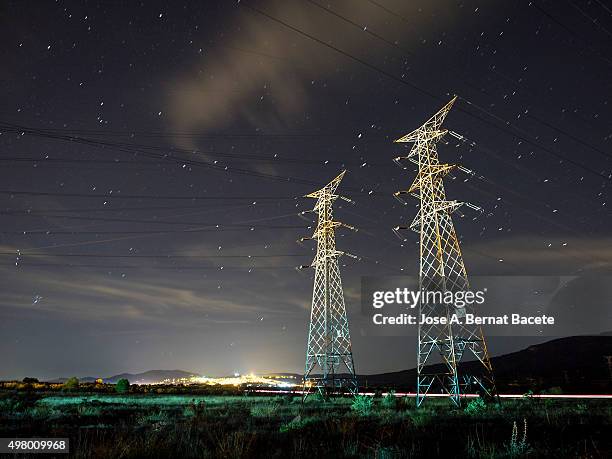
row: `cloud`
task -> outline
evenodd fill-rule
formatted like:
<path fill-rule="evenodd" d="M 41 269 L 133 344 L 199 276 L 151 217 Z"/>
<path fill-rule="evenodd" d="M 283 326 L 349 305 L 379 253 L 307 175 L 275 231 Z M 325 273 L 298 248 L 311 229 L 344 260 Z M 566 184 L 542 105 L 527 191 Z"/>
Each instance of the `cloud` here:
<path fill-rule="evenodd" d="M 204 49 L 200 58 L 172 78 L 167 90 L 168 104 L 172 128 L 178 131 L 211 130 L 225 127 L 234 123 L 273 130 L 283 129 L 307 108 L 309 99 L 307 91 L 313 80 L 322 81 L 333 78 L 347 78 L 348 67 L 355 63 L 243 6 L 239 6 L 232 22 L 223 28 L 232 31 L 218 46 Z M 256 7 L 314 36 L 361 57 L 376 58 L 393 51 L 367 33 L 348 24 L 307 2 L 267 1 Z M 412 20 L 412 26 L 369 3 L 341 0 L 330 5 L 332 10 L 400 44 L 416 37 L 433 24 L 438 28 L 446 26 L 450 20 L 448 8 L 439 8 L 436 17 L 422 13 L 419 3 L 396 0 L 384 2 L 388 9 L 398 11 Z M 441 0 L 427 3 L 427 8 L 435 10 L 433 3 L 443 4 Z M 193 144 L 183 139 L 181 146 L 193 148 Z M 400 50 L 398 56 L 400 63 L 406 56 Z"/>
<path fill-rule="evenodd" d="M 264 313 L 279 312 L 263 295 L 249 294 L 239 294 L 241 289 L 233 289 L 229 293 L 223 290 L 185 287 L 191 285 L 188 279 L 174 278 L 170 279 L 154 278 L 144 282 L 134 280 L 112 278 L 105 274 L 78 271 L 68 277 L 65 272 L 57 274 L 51 271 L 28 268 L 3 268 L 2 273 L 5 284 L 13 286 L 10 292 L 2 297 L 1 312 L 11 314 L 10 310 L 15 309 L 53 313 L 70 319 L 93 320 L 111 320 L 118 319 L 145 322 L 155 322 L 168 325 L 190 326 L 195 323 L 246 323 L 255 316 Z M 40 294 L 43 299 L 35 304 L 32 300 L 33 294 Z"/>

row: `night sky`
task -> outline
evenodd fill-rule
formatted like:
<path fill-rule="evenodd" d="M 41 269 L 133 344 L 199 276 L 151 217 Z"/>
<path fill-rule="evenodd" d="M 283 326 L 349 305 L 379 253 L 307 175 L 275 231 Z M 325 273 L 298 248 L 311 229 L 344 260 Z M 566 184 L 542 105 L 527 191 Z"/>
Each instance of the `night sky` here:
<path fill-rule="evenodd" d="M 360 230 L 339 230 L 337 247 L 363 259 L 342 258 L 342 272 L 358 374 L 412 368 L 415 362 L 415 337 L 365 337 L 360 306 L 360 277 L 418 273 L 417 234 L 407 232 L 405 243 L 390 230 L 414 219 L 417 200 L 402 205 L 391 194 L 411 184 L 415 170 L 398 168 L 391 159 L 407 151 L 391 141 L 418 127 L 455 94 L 460 96 L 444 126 L 464 136 L 463 142 L 450 136 L 438 147 L 442 161 L 459 162 L 476 174 L 455 173 L 447 181 L 448 198 L 469 201 L 483 208 L 482 214 L 468 209 L 454 219 L 470 275 L 536 275 L 611 273 L 610 199 L 612 124 L 612 7 L 603 0 L 468 1 L 316 0 L 174 2 L 4 2 L 0 3 L 0 378 L 79 376 L 109 376 L 120 372 L 178 368 L 212 376 L 238 372 L 303 371 L 313 272 L 295 268 L 312 262 L 314 243 L 295 240 L 313 234 L 312 214 L 297 215 L 315 203 L 300 197 L 321 187 L 344 169 L 348 171 L 339 191 L 356 203 L 336 202 L 336 218 Z M 494 356 L 545 338 L 490 338 L 488 347 Z M 592 308 L 606 308 L 593 298 Z"/>

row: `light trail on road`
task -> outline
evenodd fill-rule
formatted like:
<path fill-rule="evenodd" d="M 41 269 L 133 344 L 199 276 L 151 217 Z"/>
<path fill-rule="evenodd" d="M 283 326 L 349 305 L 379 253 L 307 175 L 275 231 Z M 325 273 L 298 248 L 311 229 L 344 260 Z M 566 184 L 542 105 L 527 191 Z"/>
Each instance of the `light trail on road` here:
<path fill-rule="evenodd" d="M 519 394 L 499 394 L 499 398 L 508 399 L 528 399 L 532 398 L 537 399 L 612 399 L 612 394 L 535 394 L 531 395 Z M 250 390 L 250 392 L 260 393 L 293 394 L 303 395 L 307 392 L 300 390 L 282 390 L 260 389 Z M 416 397 L 417 394 L 413 392 L 400 393 L 400 392 L 392 393 L 397 397 Z M 480 398 L 479 394 L 462 394 L 460 398 Z M 428 397 L 447 398 L 450 396 L 446 394 L 428 394 Z M 358 395 L 374 396 L 375 392 L 362 392 Z M 381 393 L 381 396 L 385 396 L 390 393 Z"/>

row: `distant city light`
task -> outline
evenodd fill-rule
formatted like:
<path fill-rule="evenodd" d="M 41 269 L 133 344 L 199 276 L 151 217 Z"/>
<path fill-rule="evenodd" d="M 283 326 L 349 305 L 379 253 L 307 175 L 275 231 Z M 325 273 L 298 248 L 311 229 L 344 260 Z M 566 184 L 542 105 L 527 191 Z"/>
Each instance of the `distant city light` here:
<path fill-rule="evenodd" d="M 261 386 L 285 388 L 297 386 L 297 382 L 288 381 L 297 379 L 292 375 L 267 375 L 261 376 L 253 374 L 241 375 L 235 372 L 233 377 L 218 377 L 194 376 L 187 378 L 175 378 L 162 380 L 159 384 L 197 384 L 212 385 L 239 386 L 244 385 Z"/>

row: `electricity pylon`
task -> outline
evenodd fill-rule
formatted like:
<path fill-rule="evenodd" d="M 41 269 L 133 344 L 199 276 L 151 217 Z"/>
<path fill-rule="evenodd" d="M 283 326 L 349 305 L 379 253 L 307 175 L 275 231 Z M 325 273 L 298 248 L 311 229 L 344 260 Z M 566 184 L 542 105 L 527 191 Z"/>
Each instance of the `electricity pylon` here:
<path fill-rule="evenodd" d="M 407 156 L 395 158 L 395 162 L 401 166 L 401 160 L 408 160 L 418 166 L 417 176 L 408 190 L 395 192 L 395 197 L 402 201 L 401 194 L 410 194 L 420 200 L 419 212 L 408 227 L 395 227 L 396 231 L 400 229 L 410 229 L 420 234 L 420 259 L 419 284 L 421 292 L 456 292 L 469 290 L 469 283 L 459 243 L 452 220 L 451 214 L 463 205 L 479 210 L 476 206 L 454 200 L 447 200 L 443 178 L 455 169 L 472 172 L 458 165 L 439 163 L 436 144 L 448 131 L 440 127 L 455 102 L 456 96 L 419 128 L 395 141 L 399 143 L 410 142 L 413 146 Z M 449 395 L 453 403 L 459 406 L 461 392 L 474 385 L 491 397 L 496 394 L 492 368 L 485 341 L 481 328 L 460 323 L 438 324 L 421 324 L 419 319 L 417 361 L 417 406 L 421 405 L 428 393 L 435 387 L 441 389 Z M 440 302 L 429 302 L 419 301 L 419 317 L 446 317 L 449 322 L 454 314 L 462 323 L 466 313 L 474 313 L 473 305 L 458 307 Z M 478 375 L 459 375 L 457 367 L 466 350 L 470 351 L 482 365 Z M 445 367 L 442 372 L 431 371 L 425 366 L 432 355 L 438 352 Z"/>
<path fill-rule="evenodd" d="M 339 198 L 351 202 L 350 199 L 334 194 L 346 172 L 344 171 L 322 189 L 304 196 L 318 200 L 312 211 L 318 214 L 318 222 L 312 238 L 317 240 L 317 253 L 311 266 L 315 269 L 311 314 L 305 364 L 304 381 L 305 395 L 313 387 L 323 395 L 346 390 L 356 393 L 358 387 L 354 367 L 349 328 L 338 262 L 338 258 L 342 255 L 355 256 L 336 250 L 335 229 L 342 226 L 354 229 L 350 226 L 333 220 L 332 207 L 335 200 Z"/>

